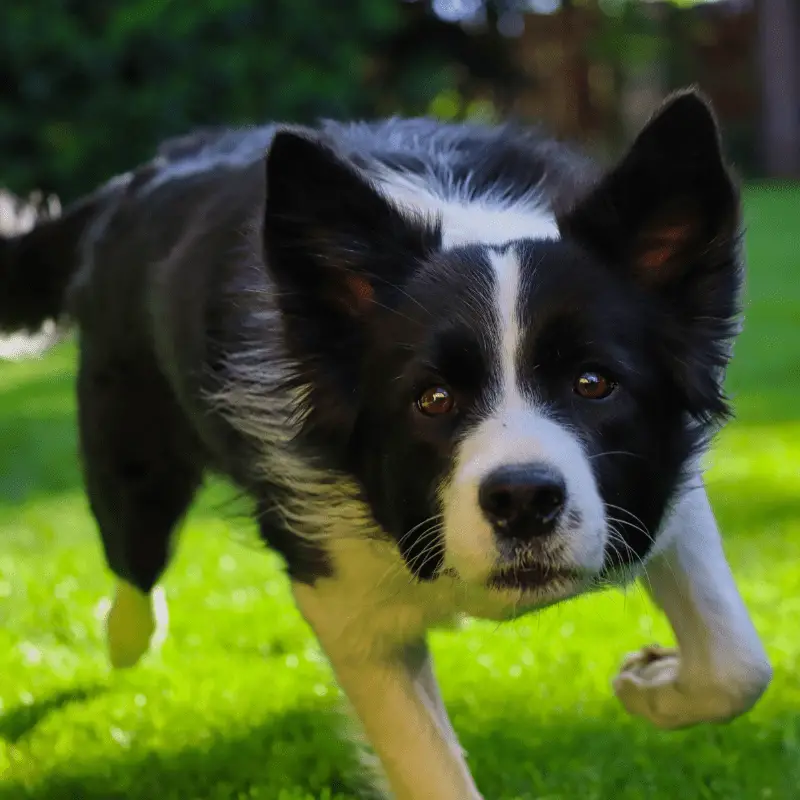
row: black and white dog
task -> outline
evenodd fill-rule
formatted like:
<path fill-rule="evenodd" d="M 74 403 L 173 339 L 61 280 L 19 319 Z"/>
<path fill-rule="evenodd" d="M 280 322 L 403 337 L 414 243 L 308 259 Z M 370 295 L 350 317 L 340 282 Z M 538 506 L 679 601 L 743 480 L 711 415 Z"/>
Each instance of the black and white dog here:
<path fill-rule="evenodd" d="M 0 239 L 0 321 L 4 330 L 31 329 L 66 313 L 79 330 L 79 421 L 86 487 L 119 588 L 107 624 L 113 663 L 127 667 L 142 655 L 154 630 L 154 589 L 169 559 L 171 537 L 207 470 L 227 476 L 250 495 L 263 540 L 284 557 L 298 606 L 318 636 L 382 764 L 393 796 L 407 800 L 467 800 L 479 797 L 443 707 L 425 644 L 426 630 L 466 614 L 498 620 L 635 578 L 646 562 L 649 591 L 672 623 L 680 650 L 646 648 L 626 660 L 614 686 L 626 709 L 666 728 L 730 719 L 752 707 L 770 680 L 770 666 L 731 576 L 700 475 L 699 458 L 728 409 L 720 383 L 736 331 L 743 266 L 739 194 L 722 157 L 717 124 L 707 102 L 692 90 L 671 97 L 609 171 L 530 130 L 415 120 L 203 132 L 166 143 L 154 159 L 20 236 Z"/>

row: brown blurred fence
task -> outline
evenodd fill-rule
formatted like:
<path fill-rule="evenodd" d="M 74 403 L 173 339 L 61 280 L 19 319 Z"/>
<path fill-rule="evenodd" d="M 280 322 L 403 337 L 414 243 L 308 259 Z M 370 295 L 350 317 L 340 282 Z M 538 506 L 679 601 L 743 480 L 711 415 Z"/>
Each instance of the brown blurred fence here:
<path fill-rule="evenodd" d="M 632 46 L 642 47 L 642 38 L 649 38 L 642 53 L 632 59 L 626 56 L 624 39 L 606 48 L 599 46 L 609 22 L 597 6 L 573 7 L 551 15 L 530 16 L 516 47 L 521 69 L 532 79 L 527 88 L 517 95 L 509 110 L 524 117 L 542 119 L 559 134 L 568 138 L 600 142 L 611 150 L 637 127 L 666 93 L 689 82 L 699 85 L 712 99 L 728 135 L 744 158 L 757 159 L 760 105 L 758 62 L 757 17 L 754 9 L 733 13 L 721 3 L 700 9 L 680 10 L 666 4 L 654 4 L 647 10 L 652 27 L 648 34 L 638 31 L 631 35 Z"/>

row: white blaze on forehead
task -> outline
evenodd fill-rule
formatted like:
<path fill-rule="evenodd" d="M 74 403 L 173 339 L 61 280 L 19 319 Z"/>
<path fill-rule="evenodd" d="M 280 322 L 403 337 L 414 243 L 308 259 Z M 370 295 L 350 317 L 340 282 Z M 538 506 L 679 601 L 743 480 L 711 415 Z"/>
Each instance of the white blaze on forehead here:
<path fill-rule="evenodd" d="M 510 246 L 502 250 L 489 250 L 487 255 L 493 274 L 492 314 L 487 316 L 496 327 L 489 334 L 495 345 L 494 358 L 495 388 L 487 400 L 486 417 L 460 442 L 451 476 L 442 493 L 445 522 L 445 565 L 451 567 L 468 580 L 481 580 L 490 572 L 498 557 L 497 543 L 493 530 L 480 509 L 479 490 L 482 483 L 493 470 L 509 465 L 539 463 L 550 466 L 562 475 L 567 487 L 568 507 L 581 521 L 578 528 L 571 529 L 567 519 L 549 541 L 549 546 L 559 550 L 562 563 L 574 568 L 596 571 L 602 566 L 605 541 L 604 511 L 590 465 L 580 442 L 573 432 L 557 421 L 528 393 L 523 394 L 520 383 L 521 343 L 524 333 L 524 322 L 519 313 L 523 288 L 522 264 L 515 248 Z"/>
<path fill-rule="evenodd" d="M 522 406 L 517 377 L 517 363 L 520 346 L 520 333 L 521 329 L 518 311 L 521 285 L 521 267 L 517 253 L 511 246 L 503 251 L 491 250 L 488 255 L 495 279 L 495 312 L 499 328 L 497 337 L 499 348 L 500 394 L 498 406 L 506 408 L 518 408 Z"/>
<path fill-rule="evenodd" d="M 522 285 L 522 267 L 518 253 L 512 245 L 503 249 L 489 248 L 486 255 L 493 274 L 492 314 L 486 316 L 495 329 L 488 333 L 494 345 L 492 391 L 486 399 L 486 418 L 460 445 L 458 463 L 462 476 L 470 475 L 476 479 L 484 476 L 494 468 L 510 464 L 553 459 L 547 456 L 550 444 L 559 449 L 554 439 L 570 435 L 549 420 L 547 413 L 530 395 L 523 396 L 519 380 L 523 321 L 520 316 Z"/>
<path fill-rule="evenodd" d="M 528 197 L 513 202 L 499 194 L 465 198 L 466 188 L 461 189 L 461 197 L 456 191 L 452 197 L 441 197 L 420 179 L 405 175 L 389 174 L 380 179 L 379 184 L 387 196 L 397 207 L 431 219 L 435 218 L 441 220 L 443 248 L 450 248 L 470 244 L 500 245 L 519 239 L 549 239 L 558 238 L 559 233 L 556 221 L 534 189 Z"/>

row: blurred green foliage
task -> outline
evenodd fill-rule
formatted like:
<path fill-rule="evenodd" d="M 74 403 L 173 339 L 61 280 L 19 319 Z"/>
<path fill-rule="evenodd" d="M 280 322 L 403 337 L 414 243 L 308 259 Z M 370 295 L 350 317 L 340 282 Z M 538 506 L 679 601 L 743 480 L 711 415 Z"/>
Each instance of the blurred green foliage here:
<path fill-rule="evenodd" d="M 303 121 L 322 115 L 367 115 L 378 101 L 378 89 L 367 80 L 374 55 L 380 52 L 382 42 L 401 23 L 398 0 L 197 0 L 191 3 L 149 0 L 2 0 L 0 32 L 0 183 L 20 192 L 37 187 L 70 197 L 150 156 L 158 140 L 203 125 L 259 122 L 273 117 Z"/>
<path fill-rule="evenodd" d="M 511 106 L 514 97 L 537 78 L 521 71 L 512 41 L 497 32 L 502 14 L 522 7 L 521 0 L 484 0 L 485 26 L 463 26 L 437 18 L 433 0 L 202 0 L 187 4 L 171 0 L 0 0 L 0 185 L 25 194 L 34 188 L 70 199 L 151 156 L 159 141 L 204 125 L 257 124 L 272 118 L 307 122 L 322 116 L 347 117 L 429 113 L 445 119 L 474 118 L 491 121 Z M 573 8 L 598 2 L 606 14 L 589 47 L 589 56 L 610 66 L 618 77 L 644 63 L 661 62 L 670 89 L 691 82 L 696 72 L 687 48 L 675 43 L 687 41 L 695 18 L 672 6 L 655 15 L 649 5 L 630 0 L 570 0 Z M 748 168 L 755 155 L 753 126 L 741 126 L 726 137 L 738 163 Z M 612 113 L 607 134 L 611 143 L 625 139 Z"/>

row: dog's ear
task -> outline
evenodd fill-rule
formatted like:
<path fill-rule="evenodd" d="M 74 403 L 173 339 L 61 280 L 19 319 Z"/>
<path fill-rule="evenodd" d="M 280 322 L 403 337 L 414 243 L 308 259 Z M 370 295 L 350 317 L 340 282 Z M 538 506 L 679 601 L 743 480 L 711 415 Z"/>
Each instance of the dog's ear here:
<path fill-rule="evenodd" d="M 709 103 L 699 93 L 690 90 L 678 93 L 667 100 L 640 133 L 622 159 L 574 209 L 558 220 L 563 235 L 573 237 L 649 293 L 657 295 L 664 313 L 663 340 L 672 351 L 674 364 L 682 364 L 681 383 L 693 397 L 689 400 L 697 414 L 722 413 L 725 409 L 719 386 L 720 370 L 728 360 L 730 340 L 735 333 L 742 276 L 739 192 L 724 161 L 717 122 Z"/>
<path fill-rule="evenodd" d="M 738 192 L 723 161 L 718 126 L 709 104 L 696 92 L 686 91 L 669 98 L 641 132 L 620 162 L 576 208 L 560 220 L 562 231 L 581 239 L 610 262 L 628 268 L 636 280 L 653 287 L 667 284 L 721 239 L 728 242 L 735 237 L 739 220 Z"/>
<path fill-rule="evenodd" d="M 437 225 L 405 216 L 383 196 L 364 172 L 315 134 L 293 128 L 277 131 L 266 156 L 266 196 L 263 233 L 266 266 L 273 279 L 287 334 L 287 344 L 310 384 L 352 397 L 361 357 L 370 339 L 375 319 L 390 312 L 403 294 L 403 286 L 438 241 Z M 324 402 L 336 404 L 330 392 Z"/>
<path fill-rule="evenodd" d="M 436 232 L 422 222 L 405 217 L 381 195 L 360 170 L 312 134 L 285 128 L 276 134 L 267 155 L 264 239 L 268 267 L 283 293 L 288 292 L 287 312 L 304 314 L 318 312 L 355 319 L 369 315 L 375 302 L 380 302 L 407 279 L 422 257 L 430 251 Z"/>

